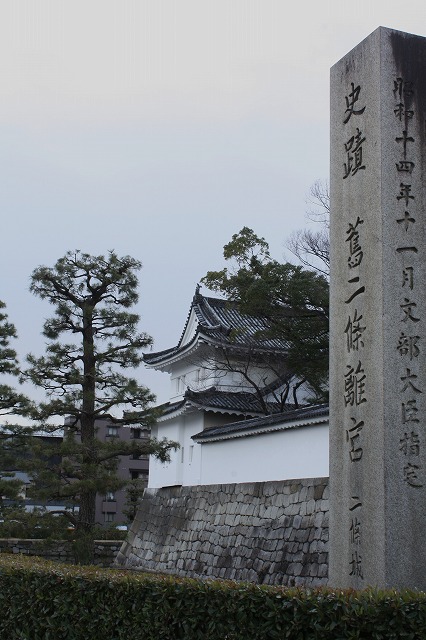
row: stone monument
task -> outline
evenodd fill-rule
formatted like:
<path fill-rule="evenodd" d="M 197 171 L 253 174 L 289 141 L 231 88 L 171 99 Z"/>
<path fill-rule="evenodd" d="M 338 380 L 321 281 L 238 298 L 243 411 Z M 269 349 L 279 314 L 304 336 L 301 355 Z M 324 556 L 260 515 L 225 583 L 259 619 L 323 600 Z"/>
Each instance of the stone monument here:
<path fill-rule="evenodd" d="M 362 588 L 368 586 L 426 589 L 426 294 L 425 198 L 426 122 L 426 38 L 380 27 L 331 68 L 331 269 L 330 476 L 330 555 L 329 584 L 334 587 Z"/>

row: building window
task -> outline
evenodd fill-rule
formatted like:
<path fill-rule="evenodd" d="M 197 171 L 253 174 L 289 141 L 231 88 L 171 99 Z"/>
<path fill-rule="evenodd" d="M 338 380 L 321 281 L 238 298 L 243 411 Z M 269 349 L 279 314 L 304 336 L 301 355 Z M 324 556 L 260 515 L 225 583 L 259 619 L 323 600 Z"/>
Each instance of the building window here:
<path fill-rule="evenodd" d="M 114 522 L 115 518 L 115 513 L 111 512 L 107 512 L 105 513 L 104 514 L 104 522 L 108 522 L 109 523 Z"/>
<path fill-rule="evenodd" d="M 105 501 L 110 502 L 115 502 L 116 499 L 115 496 L 114 492 L 110 491 L 105 494 Z"/>
<path fill-rule="evenodd" d="M 186 375 L 182 375 L 177 378 L 177 392 L 179 393 L 183 393 L 186 389 Z"/>
<path fill-rule="evenodd" d="M 118 437 L 119 433 L 119 430 L 117 426 L 108 426 L 107 429 L 107 434 L 106 432 L 107 437 Z"/>
<path fill-rule="evenodd" d="M 136 439 L 141 439 L 142 437 L 142 429 L 138 428 L 132 428 L 131 431 L 131 438 Z"/>
<path fill-rule="evenodd" d="M 132 480 L 136 480 L 139 479 L 147 481 L 148 477 L 148 473 L 147 471 L 135 470 L 130 470 L 129 472 Z"/>

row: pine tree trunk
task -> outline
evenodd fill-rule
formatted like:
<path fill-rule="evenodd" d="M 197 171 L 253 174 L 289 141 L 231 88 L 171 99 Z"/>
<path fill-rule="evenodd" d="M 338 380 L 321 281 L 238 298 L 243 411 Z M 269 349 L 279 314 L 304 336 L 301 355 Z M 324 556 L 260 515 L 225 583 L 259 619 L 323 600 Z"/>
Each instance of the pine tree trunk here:
<path fill-rule="evenodd" d="M 84 375 L 82 392 L 81 441 L 84 446 L 83 463 L 83 468 L 92 469 L 96 459 L 95 432 L 95 419 L 94 415 L 95 401 L 95 362 L 94 351 L 92 305 L 86 305 L 83 310 L 83 322 L 84 326 L 83 337 L 83 361 Z M 80 495 L 80 507 L 74 552 L 76 564 L 92 564 L 94 555 L 93 535 L 96 513 L 96 491 L 90 488 L 83 488 Z M 91 478 L 87 476 L 86 480 L 90 482 Z"/>
<path fill-rule="evenodd" d="M 75 563 L 84 565 L 93 564 L 94 556 L 94 531 L 96 500 L 96 492 L 88 490 L 81 493 L 80 499 L 79 516 L 76 531 L 76 535 L 73 547 Z"/>

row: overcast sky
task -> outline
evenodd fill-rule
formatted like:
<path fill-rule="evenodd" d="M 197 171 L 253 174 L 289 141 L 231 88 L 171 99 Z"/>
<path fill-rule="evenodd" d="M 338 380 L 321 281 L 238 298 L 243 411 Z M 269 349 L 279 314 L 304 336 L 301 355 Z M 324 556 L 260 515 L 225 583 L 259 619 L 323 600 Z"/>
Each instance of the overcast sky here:
<path fill-rule="evenodd" d="M 0 0 L 0 201 L 2 225 L 0 296 L 19 332 L 18 350 L 23 359 L 28 350 L 40 356 L 43 350 L 42 321 L 52 313 L 49 305 L 34 298 L 28 290 L 30 272 L 41 263 L 50 266 L 68 250 L 78 249 L 97 255 L 114 248 L 119 255 L 129 254 L 142 261 L 140 296 L 141 329 L 153 335 L 155 352 L 177 344 L 197 282 L 210 269 L 222 268 L 222 246 L 245 225 L 269 240 L 274 258 L 285 259 L 285 242 L 292 230 L 306 226 L 306 201 L 311 183 L 329 178 L 329 68 L 380 25 L 426 36 L 426 1 L 414 0 L 404 7 L 394 0 L 378 1 L 307 0 L 303 3 L 273 0 Z M 168 375 L 140 369 L 137 376 L 164 401 L 168 399 Z"/>

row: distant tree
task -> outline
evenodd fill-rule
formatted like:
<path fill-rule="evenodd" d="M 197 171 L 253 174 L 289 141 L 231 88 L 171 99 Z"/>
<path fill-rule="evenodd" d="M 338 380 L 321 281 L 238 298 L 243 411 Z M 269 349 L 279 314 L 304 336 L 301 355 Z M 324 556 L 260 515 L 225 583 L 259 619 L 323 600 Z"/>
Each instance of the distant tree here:
<path fill-rule="evenodd" d="M 48 426 L 50 418 L 67 417 L 63 443 L 61 447 L 62 461 L 60 465 L 48 464 L 49 454 L 44 448 L 34 458 L 32 471 L 39 496 L 78 502 L 78 515 L 68 510 L 67 516 L 76 529 L 77 562 L 90 561 L 92 550 L 92 533 L 95 522 L 96 492 L 113 491 L 123 484 L 115 474 L 119 455 L 151 454 L 163 461 L 169 460 L 169 451 L 177 447 L 175 443 L 155 440 L 126 442 L 116 439 L 112 442 L 102 442 L 97 437 L 96 420 L 107 417 L 115 424 L 150 426 L 156 421 L 156 414 L 152 407 L 155 396 L 135 379 L 124 375 L 124 370 L 134 369 L 143 361 L 142 351 L 153 342 L 148 335 L 137 331 L 139 316 L 128 311 L 138 300 L 138 279 L 136 273 L 141 267 L 140 262 L 128 256 L 120 258 L 111 250 L 107 256 L 92 256 L 78 251 L 69 252 L 52 267 L 40 266 L 32 273 L 30 291 L 54 305 L 54 316 L 44 323 L 43 335 L 49 340 L 44 357 L 27 356 L 29 367 L 22 376 L 46 392 L 46 401 L 39 403 L 30 414 L 44 430 L 52 433 L 63 425 Z M 36 462 L 44 454 L 45 463 L 41 468 Z M 59 339 L 64 335 L 70 336 L 65 343 Z"/>
<path fill-rule="evenodd" d="M 4 467 L 0 472 L 0 514 L 3 520 L 5 513 L 5 506 L 10 500 L 15 504 L 23 500 L 21 494 L 22 488 L 22 481 L 16 478 L 14 472 L 5 470 Z M 10 457 L 10 451 L 6 454 Z M 3 448 L 3 437 L 1 445 Z M 3 453 L 0 457 L 3 458 Z M 3 467 L 3 461 L 1 466 Z"/>
<path fill-rule="evenodd" d="M 23 426 L 11 424 L 3 424 L 0 428 L 0 514 L 5 517 L 5 504 L 17 504 L 23 502 L 24 497 L 22 480 L 16 477 L 15 471 L 22 470 L 26 460 L 26 453 L 28 450 L 28 441 L 31 432 L 31 428 Z"/>
<path fill-rule="evenodd" d="M 297 377 L 299 384 L 306 383 L 311 389 L 316 400 L 324 400 L 327 396 L 328 372 L 328 343 L 329 289 L 327 279 L 322 275 L 288 263 L 281 263 L 271 258 L 268 244 L 265 239 L 257 236 L 251 229 L 244 227 L 238 234 L 234 234 L 231 241 L 224 246 L 223 256 L 230 266 L 218 271 L 209 271 L 201 281 L 211 290 L 223 294 L 228 300 L 237 302 L 241 312 L 266 318 L 269 323 L 269 328 L 258 335 L 258 339 L 278 338 L 287 345 L 286 364 L 287 370 Z"/>
<path fill-rule="evenodd" d="M 19 368 L 16 351 L 11 347 L 11 341 L 17 338 L 16 327 L 8 320 L 8 316 L 4 311 L 6 306 L 4 302 L 0 301 L 0 374 L 2 378 L 0 382 L 0 416 L 4 417 L 13 414 L 18 415 L 27 411 L 30 405 L 28 398 L 7 383 L 9 378 L 18 376 Z M 30 430 L 26 427 L 5 423 L 0 426 L 0 510 L 1 512 L 4 500 L 20 501 L 21 497 L 22 482 L 15 478 L 13 470 L 17 469 L 17 459 L 22 456 L 27 436 Z"/>
<path fill-rule="evenodd" d="M 296 256 L 303 265 L 318 272 L 328 277 L 330 268 L 329 220 L 330 212 L 330 197 L 328 183 L 324 182 L 318 180 L 311 186 L 309 204 L 314 207 L 308 210 L 307 217 L 310 221 L 320 225 L 320 229 L 314 230 L 307 228 L 294 231 L 290 236 L 286 244 L 287 248 Z"/>
<path fill-rule="evenodd" d="M 0 301 L 0 376 L 18 376 L 20 372 L 16 352 L 11 345 L 11 340 L 17 338 L 16 328 L 8 319 L 8 315 L 3 311 L 6 306 L 4 302 Z M 28 409 L 29 401 L 27 397 L 2 380 L 0 383 L 0 416 L 11 414 L 21 414 Z"/>

